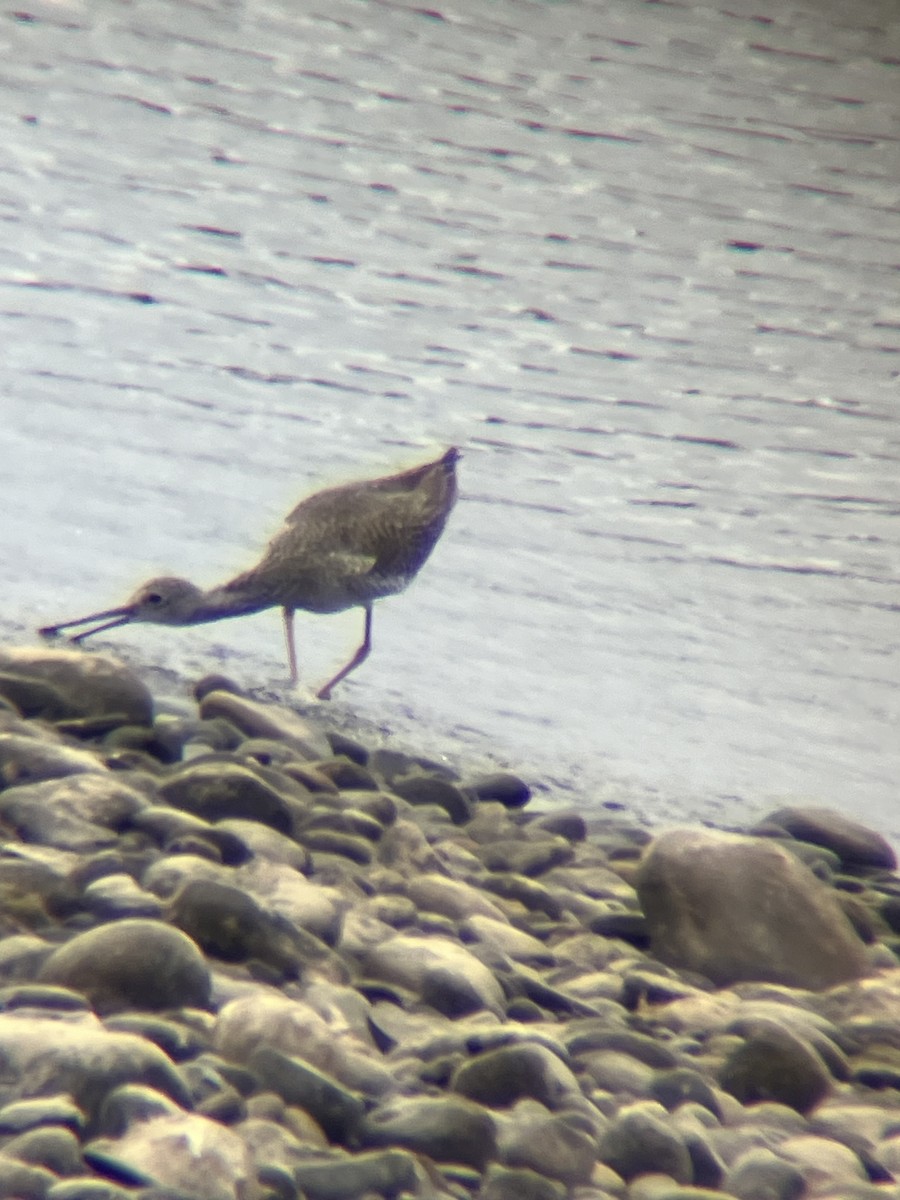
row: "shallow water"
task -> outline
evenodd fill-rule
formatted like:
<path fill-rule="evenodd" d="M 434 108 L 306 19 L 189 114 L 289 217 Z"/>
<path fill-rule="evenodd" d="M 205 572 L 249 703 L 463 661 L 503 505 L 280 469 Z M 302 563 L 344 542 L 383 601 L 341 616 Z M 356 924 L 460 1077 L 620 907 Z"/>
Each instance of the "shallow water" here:
<path fill-rule="evenodd" d="M 463 447 L 462 499 L 442 542 L 411 591 L 377 608 L 374 655 L 334 703 L 436 752 L 489 751 L 582 803 L 631 802 L 651 818 L 743 819 L 785 796 L 835 805 L 898 839 L 900 519 L 898 485 L 900 17 L 893 2 L 684 4 L 460 2 L 439 10 L 379 2 L 214 4 L 41 4 L 3 18 L 0 310 L 3 434 L 0 636 L 25 642 L 34 626 L 119 603 L 142 578 L 165 571 L 212 584 L 252 563 L 284 513 L 313 486 L 392 470 L 452 443 Z M 280 621 L 273 613 L 191 630 L 119 629 L 96 643 L 189 677 L 215 667 L 269 689 L 285 680 Z M 309 683 L 321 682 L 356 642 L 360 615 L 299 620 Z"/>

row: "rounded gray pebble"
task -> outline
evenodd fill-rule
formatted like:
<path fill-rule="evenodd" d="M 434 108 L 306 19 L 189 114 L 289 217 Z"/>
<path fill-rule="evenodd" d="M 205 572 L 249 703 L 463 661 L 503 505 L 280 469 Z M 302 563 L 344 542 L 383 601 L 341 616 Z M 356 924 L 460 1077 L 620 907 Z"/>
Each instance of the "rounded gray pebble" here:
<path fill-rule="evenodd" d="M 524 1168 L 510 1168 L 493 1163 L 487 1170 L 477 1200 L 566 1200 L 567 1188 L 562 1183 L 548 1179 L 534 1171 Z"/>
<path fill-rule="evenodd" d="M 291 812 L 287 800 L 248 768 L 227 762 L 201 762 L 183 768 L 161 785 L 160 793 L 164 800 L 175 807 L 212 822 L 233 817 L 260 821 L 282 833 L 288 833 L 292 826 Z"/>
<path fill-rule="evenodd" d="M 364 1115 L 363 1097 L 342 1086 L 336 1079 L 300 1060 L 264 1045 L 252 1054 L 249 1066 L 265 1088 L 278 1094 L 289 1104 L 305 1109 L 315 1118 L 331 1141 L 346 1144 L 355 1133 Z"/>
<path fill-rule="evenodd" d="M 294 1178 L 308 1200 L 347 1200 L 370 1193 L 393 1196 L 400 1192 L 416 1189 L 417 1171 L 415 1159 L 407 1151 L 391 1150 L 370 1152 L 322 1161 L 306 1161 L 294 1167 Z"/>
<path fill-rule="evenodd" d="M 759 1147 L 751 1150 L 741 1157 L 727 1174 L 724 1180 L 724 1189 L 739 1200 L 797 1200 L 805 1194 L 806 1184 L 803 1173 L 796 1167 L 780 1158 L 767 1148 Z"/>
<path fill-rule="evenodd" d="M 37 1008 L 60 1012 L 70 1012 L 87 1011 L 89 1007 L 83 995 L 67 988 L 35 984 L 22 984 L 2 989 L 0 993 L 0 1011 L 11 1012 L 24 1008 Z"/>
<path fill-rule="evenodd" d="M 170 903 L 169 918 L 209 954 L 229 962 L 244 962 L 252 959 L 271 967 L 282 979 L 296 978 L 305 962 L 326 956 L 327 950 L 323 943 L 278 914 L 268 913 L 245 891 L 213 880 L 197 879 L 184 884 Z"/>
<path fill-rule="evenodd" d="M 558 1108 L 569 1095 L 580 1095 L 580 1088 L 574 1075 L 558 1056 L 544 1046 L 527 1044 L 507 1046 L 487 1051 L 463 1063 L 455 1073 L 451 1085 L 453 1090 L 488 1106 L 507 1106 L 524 1097 L 536 1099 L 550 1109 Z"/>
<path fill-rule="evenodd" d="M 598 1149 L 598 1158 L 627 1181 L 646 1173 L 659 1173 L 669 1175 L 680 1184 L 693 1183 L 693 1167 L 690 1154 L 682 1136 L 664 1120 L 664 1109 L 660 1116 L 643 1109 L 635 1108 L 621 1112 L 602 1134 Z"/>
<path fill-rule="evenodd" d="M 112 1137 L 120 1136 L 131 1124 L 159 1116 L 177 1114 L 181 1109 L 170 1097 L 150 1087 L 137 1084 L 127 1084 L 111 1090 L 104 1099 L 93 1132 L 99 1136 Z"/>
<path fill-rule="evenodd" d="M 462 1163 L 482 1171 L 497 1151 L 494 1122 L 490 1115 L 478 1105 L 457 1096 L 438 1097 L 403 1097 L 378 1108 L 367 1116 L 358 1133 L 360 1144 L 367 1147 L 397 1145 L 427 1156 L 438 1162 Z"/>
<path fill-rule="evenodd" d="M 548 837 L 537 840 L 493 841 L 480 848 L 479 854 L 487 870 L 534 878 L 539 877 L 553 868 L 571 862 L 574 853 L 572 845 L 564 837 Z"/>
<path fill-rule="evenodd" d="M 503 1162 L 512 1167 L 528 1168 L 547 1178 L 555 1179 L 571 1187 L 588 1184 L 597 1158 L 597 1142 L 593 1134 L 580 1127 L 577 1114 L 573 1120 L 568 1113 L 549 1113 L 540 1105 L 530 1101 L 516 1106 L 513 1112 L 513 1119 L 505 1124 L 500 1135 L 500 1156 Z"/>
<path fill-rule="evenodd" d="M 113 1031 L 131 1033 L 145 1038 L 160 1047 L 173 1061 L 178 1062 L 192 1058 L 208 1047 L 208 1041 L 195 1030 L 173 1020 L 145 1013 L 124 1013 L 109 1017 L 104 1022 L 105 1027 Z"/>
<path fill-rule="evenodd" d="M 59 1179 L 55 1173 L 43 1167 L 21 1162 L 0 1152 L 0 1197 L 4 1200 L 45 1200 L 49 1189 Z"/>
<path fill-rule="evenodd" d="M 43 1127 L 64 1127 L 80 1133 L 86 1123 L 83 1111 L 64 1095 L 45 1097 L 15 1101 L 0 1108 L 0 1135 L 9 1135 Z"/>
<path fill-rule="evenodd" d="M 471 790 L 480 801 L 497 801 L 511 809 L 523 807 L 531 797 L 531 790 L 521 778 L 509 772 L 499 772 L 481 777 L 469 785 Z"/>
<path fill-rule="evenodd" d="M 85 994 L 98 1012 L 110 1013 L 131 1007 L 154 1010 L 183 1006 L 206 1007 L 211 992 L 209 968 L 196 944 L 181 931 L 159 921 L 134 919 L 113 922 L 79 934 L 53 952 L 43 965 L 38 976 L 41 981 L 72 988 Z"/>
<path fill-rule="evenodd" d="M 587 824 L 583 816 L 575 811 L 564 811 L 545 814 L 536 819 L 529 827 L 533 829 L 540 829 L 547 833 L 563 837 L 570 842 L 583 842 L 587 836 Z"/>
<path fill-rule="evenodd" d="M 45 1126 L 22 1133 L 4 1144 L 2 1150 L 3 1155 L 47 1169 L 61 1176 L 70 1176 L 82 1173 L 84 1166 L 79 1140 L 71 1130 L 65 1127 L 53 1127 Z"/>
<path fill-rule="evenodd" d="M 119 838 L 118 829 L 147 805 L 139 791 L 127 786 L 118 776 L 106 772 L 101 774 L 87 772 L 62 779 L 56 778 L 9 787 L 0 794 L 0 814 L 6 826 L 13 829 L 25 841 L 83 853 L 117 844 Z M 83 756 L 86 752 L 80 750 L 72 752 Z"/>
<path fill-rule="evenodd" d="M 308 850 L 314 853 L 338 855 L 360 865 L 366 865 L 372 862 L 373 854 L 372 843 L 363 837 L 332 829 L 322 828 L 307 828 L 298 833 L 298 841 Z"/>
<path fill-rule="evenodd" d="M 86 750 L 78 749 L 41 739 L 14 734 L 2 733 L 0 737 L 0 782 L 10 790 L 44 781 L 57 780 L 84 773 L 107 776 L 106 769 L 93 754 Z M 5 802 L 9 808 L 9 798 L 5 796 Z"/>
<path fill-rule="evenodd" d="M 720 1106 L 713 1089 L 700 1073 L 690 1068 L 676 1068 L 656 1073 L 649 1089 L 649 1095 L 670 1111 L 687 1102 L 698 1103 L 720 1119 L 722 1115 Z"/>
<path fill-rule="evenodd" d="M 87 909 L 103 920 L 116 920 L 126 918 L 140 918 L 159 919 L 163 913 L 163 906 L 157 897 L 139 887 L 131 876 L 126 874 L 112 874 L 96 880 L 84 888 L 83 903 Z"/>
<path fill-rule="evenodd" d="M 719 1081 L 723 1089 L 745 1104 L 769 1100 L 786 1105 L 804 1114 L 817 1105 L 832 1089 L 833 1080 L 823 1059 L 808 1043 L 788 1030 L 771 1023 L 766 1028 L 761 1021 L 755 1032 L 731 1053 L 719 1072 Z"/>
<path fill-rule="evenodd" d="M 428 775 L 415 775 L 394 781 L 392 789 L 396 794 L 414 806 L 427 805 L 434 805 L 443 809 L 457 825 L 466 823 L 472 815 L 471 803 L 461 789 L 445 780 Z"/>
<path fill-rule="evenodd" d="M 136 1200 L 136 1194 L 133 1190 L 93 1176 L 74 1178 L 55 1183 L 46 1193 L 46 1200 Z M 148 1200 L 145 1194 L 139 1194 L 141 1200 Z"/>
<path fill-rule="evenodd" d="M 379 787 L 378 781 L 372 773 L 365 767 L 344 756 L 338 756 L 312 764 L 317 770 L 332 782 L 340 790 L 378 791 Z"/>
<path fill-rule="evenodd" d="M 763 820 L 784 829 L 793 837 L 832 850 L 844 865 L 872 867 L 892 871 L 897 868 L 897 857 L 889 842 L 880 834 L 833 810 L 817 807 L 787 806 L 770 814 Z"/>

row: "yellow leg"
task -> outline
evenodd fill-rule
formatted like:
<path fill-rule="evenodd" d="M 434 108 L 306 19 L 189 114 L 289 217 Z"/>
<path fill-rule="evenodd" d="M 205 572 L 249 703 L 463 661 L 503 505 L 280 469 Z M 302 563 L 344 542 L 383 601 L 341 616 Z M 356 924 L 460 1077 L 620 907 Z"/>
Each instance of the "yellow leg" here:
<path fill-rule="evenodd" d="M 348 663 L 316 693 L 319 699 L 326 700 L 330 699 L 333 688 L 347 676 L 367 658 L 371 649 L 372 605 L 367 603 L 365 610 L 364 638 L 362 643 Z"/>
<path fill-rule="evenodd" d="M 289 607 L 283 607 L 283 616 L 287 651 L 290 674 L 290 683 L 295 686 L 298 681 L 298 675 L 294 634 L 294 609 Z"/>

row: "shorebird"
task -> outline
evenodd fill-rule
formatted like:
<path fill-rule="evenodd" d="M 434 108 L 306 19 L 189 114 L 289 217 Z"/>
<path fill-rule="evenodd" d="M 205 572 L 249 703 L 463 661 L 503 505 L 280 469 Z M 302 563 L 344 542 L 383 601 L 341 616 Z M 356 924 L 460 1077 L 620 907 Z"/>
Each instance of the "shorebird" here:
<path fill-rule="evenodd" d="M 142 585 L 124 605 L 39 629 L 41 636 L 53 637 L 65 629 L 101 622 L 69 638 L 74 644 L 100 632 L 133 622 L 186 626 L 254 613 L 277 606 L 282 608 L 291 684 L 298 680 L 293 618 L 296 608 L 317 613 L 333 613 L 357 606 L 364 608 L 364 637 L 351 659 L 317 692 L 318 699 L 329 699 L 334 688 L 366 659 L 371 649 L 373 602 L 404 590 L 422 567 L 440 536 L 457 495 L 455 466 L 460 452 L 452 447 L 435 461 L 393 475 L 325 489 L 306 498 L 293 509 L 256 566 L 221 585 L 203 590 L 183 578 L 158 577 Z"/>

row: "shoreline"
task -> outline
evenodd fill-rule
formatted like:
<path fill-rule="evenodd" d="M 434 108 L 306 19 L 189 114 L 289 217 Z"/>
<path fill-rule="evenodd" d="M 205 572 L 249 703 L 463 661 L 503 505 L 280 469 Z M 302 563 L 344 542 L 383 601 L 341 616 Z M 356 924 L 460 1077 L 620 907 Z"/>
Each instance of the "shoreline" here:
<path fill-rule="evenodd" d="M 540 796 L 515 772 L 448 763 L 307 715 L 236 692 L 222 676 L 201 681 L 196 709 L 168 696 L 157 671 L 153 693 L 129 667 L 104 655 L 32 647 L 0 650 L 0 1053 L 10 1068 L 0 1087 L 0 1176 L 11 1195 L 63 1200 L 183 1197 L 187 1200 L 337 1200 L 344 1196 L 412 1196 L 430 1200 L 679 1200 L 770 1195 L 857 1198 L 900 1195 L 896 1048 L 900 1043 L 900 885 L 895 854 L 883 836 L 828 810 L 786 805 L 742 835 L 694 827 L 659 830 L 619 807 L 585 813 Z"/>

